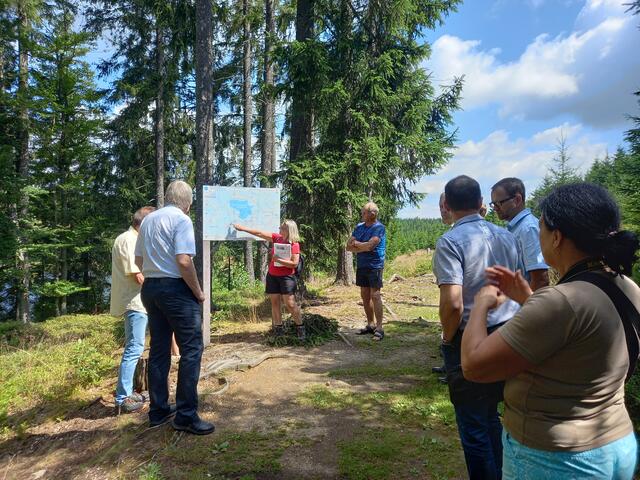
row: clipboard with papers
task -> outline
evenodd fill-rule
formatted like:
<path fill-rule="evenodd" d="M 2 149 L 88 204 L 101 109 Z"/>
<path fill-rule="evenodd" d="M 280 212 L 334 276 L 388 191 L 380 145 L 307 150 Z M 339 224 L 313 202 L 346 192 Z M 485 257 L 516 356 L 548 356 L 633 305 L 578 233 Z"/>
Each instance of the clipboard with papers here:
<path fill-rule="evenodd" d="M 274 243 L 274 257 L 286 260 L 290 260 L 292 255 L 291 250 L 291 244 L 287 243 Z M 279 267 L 284 267 L 286 266 L 279 262 L 275 258 L 274 262 L 274 266 Z"/>

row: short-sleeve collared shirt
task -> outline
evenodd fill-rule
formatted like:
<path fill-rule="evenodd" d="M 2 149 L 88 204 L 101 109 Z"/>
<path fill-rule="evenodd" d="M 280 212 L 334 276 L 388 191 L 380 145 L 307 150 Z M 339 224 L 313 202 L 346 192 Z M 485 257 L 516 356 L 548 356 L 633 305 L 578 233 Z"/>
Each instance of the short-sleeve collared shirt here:
<path fill-rule="evenodd" d="M 463 330 L 466 326 L 476 293 L 486 284 L 486 268 L 495 265 L 502 265 L 514 271 L 522 267 L 521 255 L 514 236 L 505 229 L 484 220 L 478 213 L 460 218 L 437 242 L 433 262 L 433 269 L 438 285 L 461 285 L 464 305 L 460 329 Z M 487 324 L 489 327 L 501 324 L 511 319 L 519 309 L 519 304 L 509 299 L 498 308 L 489 312 Z"/>
<path fill-rule="evenodd" d="M 525 272 L 525 277 L 530 281 L 530 276 L 528 272 L 535 270 L 548 270 L 548 267 L 544 260 L 541 250 L 539 238 L 539 222 L 529 209 L 525 209 L 519 213 L 507 224 L 507 228 L 516 238 L 522 253 Z"/>
<path fill-rule="evenodd" d="M 124 312 L 129 310 L 146 313 L 140 297 L 140 290 L 141 286 L 136 282 L 135 274 L 141 272 L 135 263 L 135 256 L 134 252 L 138 234 L 134 228 L 130 227 L 128 230 L 117 237 L 112 248 L 112 271 L 110 305 L 110 314 L 116 316 L 122 316 Z"/>
<path fill-rule="evenodd" d="M 143 273 L 146 278 L 182 278 L 175 256 L 179 254 L 186 254 L 192 256 L 196 254 L 194 231 L 191 219 L 184 212 L 174 205 L 168 205 L 151 213 L 145 217 L 141 225 L 135 251 L 135 255 L 143 258 Z"/>

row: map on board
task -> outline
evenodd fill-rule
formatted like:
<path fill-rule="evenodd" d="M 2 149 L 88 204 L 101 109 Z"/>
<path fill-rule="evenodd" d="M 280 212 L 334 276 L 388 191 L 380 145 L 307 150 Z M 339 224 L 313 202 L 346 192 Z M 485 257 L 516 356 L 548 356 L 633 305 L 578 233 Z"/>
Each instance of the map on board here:
<path fill-rule="evenodd" d="M 237 223 L 254 229 L 277 233 L 280 222 L 280 189 L 272 188 L 224 187 L 204 185 L 203 190 L 203 240 L 217 241 L 259 239 L 244 232 L 238 232 L 230 225 Z"/>

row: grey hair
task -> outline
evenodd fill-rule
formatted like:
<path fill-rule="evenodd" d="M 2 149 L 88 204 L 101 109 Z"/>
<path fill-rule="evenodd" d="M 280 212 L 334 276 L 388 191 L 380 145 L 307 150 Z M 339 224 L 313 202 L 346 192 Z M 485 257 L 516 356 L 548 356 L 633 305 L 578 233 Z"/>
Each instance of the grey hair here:
<path fill-rule="evenodd" d="M 370 201 L 366 203 L 363 207 L 363 209 L 373 214 L 377 217 L 378 217 L 379 211 L 378 207 L 375 203 Z"/>
<path fill-rule="evenodd" d="M 191 186 L 185 182 L 180 180 L 172 181 L 167 188 L 165 195 L 165 203 L 174 205 L 183 210 L 188 210 L 192 204 L 193 196 Z"/>

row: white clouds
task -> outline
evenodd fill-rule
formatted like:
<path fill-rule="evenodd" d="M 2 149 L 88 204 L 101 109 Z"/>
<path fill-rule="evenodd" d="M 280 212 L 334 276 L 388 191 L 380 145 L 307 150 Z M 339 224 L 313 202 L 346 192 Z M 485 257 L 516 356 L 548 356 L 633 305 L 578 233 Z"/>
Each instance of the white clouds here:
<path fill-rule="evenodd" d="M 428 64 L 438 78 L 446 79 L 462 75 L 467 76 L 463 93 L 463 108 L 470 109 L 486 105 L 497 105 L 501 116 L 520 119 L 552 119 L 565 114 L 571 115 L 583 123 L 596 126 L 608 126 L 625 123 L 625 115 L 633 109 L 631 93 L 637 89 L 640 76 L 640 61 L 637 52 L 640 41 L 640 33 L 636 27 L 635 18 L 625 13 L 624 0 L 587 0 L 576 21 L 575 30 L 569 34 L 552 37 L 544 33 L 535 38 L 515 61 L 501 62 L 499 49 L 482 49 L 482 42 L 444 35 L 434 43 L 432 61 Z"/>
<path fill-rule="evenodd" d="M 578 168 L 584 173 L 596 158 L 603 158 L 607 152 L 607 145 L 603 143 L 593 142 L 588 134 L 583 134 L 583 125 L 566 123 L 538 132 L 527 138 L 512 138 L 508 131 L 496 130 L 478 142 L 467 141 L 460 144 L 451 162 L 437 175 L 425 178 L 416 186 L 416 190 L 429 194 L 419 207 L 404 209 L 399 215 L 406 218 L 416 216 L 437 218 L 438 214 L 438 198 L 448 180 L 458 175 L 466 174 L 479 181 L 484 195 L 485 201 L 489 201 L 491 186 L 500 179 L 509 176 L 515 176 L 522 179 L 529 191 L 533 191 L 539 184 L 556 154 L 558 141 L 562 134 L 566 139 L 571 159 L 571 165 Z"/>

